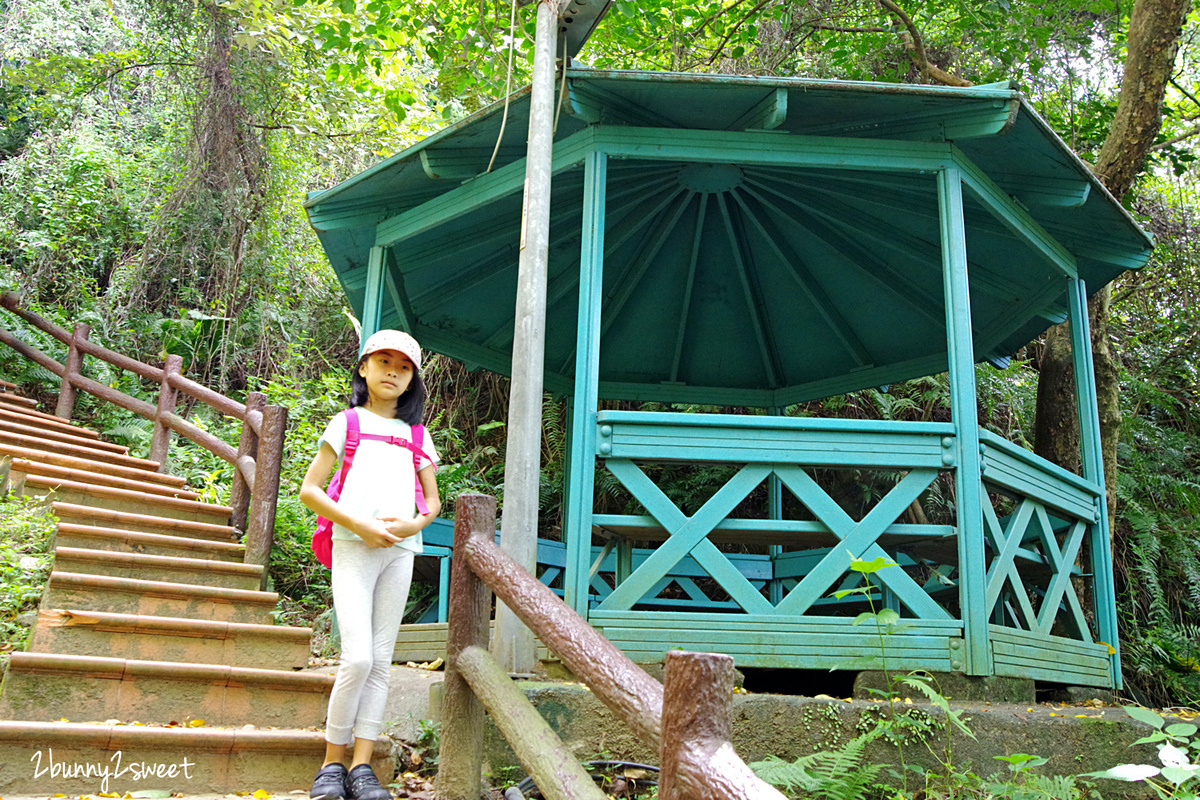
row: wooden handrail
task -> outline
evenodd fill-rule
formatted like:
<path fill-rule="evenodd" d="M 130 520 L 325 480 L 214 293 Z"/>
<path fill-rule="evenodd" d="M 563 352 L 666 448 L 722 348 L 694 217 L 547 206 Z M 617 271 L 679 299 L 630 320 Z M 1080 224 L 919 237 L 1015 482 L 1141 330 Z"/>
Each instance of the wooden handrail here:
<path fill-rule="evenodd" d="M 645 744 L 660 752 L 660 797 L 664 800 L 785 800 L 784 795 L 756 776 L 734 752 L 730 743 L 734 661 L 728 655 L 668 652 L 664 688 L 494 543 L 496 499 L 484 495 L 464 494 L 457 499 L 439 769 L 435 791 L 440 800 L 476 800 L 480 794 L 484 707 L 489 711 L 544 796 L 553 800 L 585 800 L 594 796 L 591 781 L 581 781 L 571 768 L 581 769 L 565 746 L 530 723 L 532 710 L 523 693 L 502 683 L 503 670 L 487 652 L 492 591 L 617 716 L 623 720 Z"/>
<path fill-rule="evenodd" d="M 0 341 L 62 379 L 56 416 L 71 419 L 77 388 L 154 422 L 150 457 L 164 470 L 171 431 L 180 434 L 235 467 L 230 503 L 233 510 L 231 525 L 246 532 L 246 562 L 267 566 L 270 557 L 287 413 L 283 406 L 267 406 L 261 394 L 251 393 L 245 405 L 181 375 L 182 358 L 169 355 L 164 369 L 148 365 L 88 341 L 89 326 L 77 323 L 71 332 L 21 307 L 18 295 L 10 292 L 0 295 L 0 305 L 30 325 L 65 343 L 69 351 L 64 365 L 5 330 L 0 330 Z M 82 375 L 82 357 L 85 353 L 160 385 L 157 407 Z M 174 412 L 178 392 L 182 393 L 242 422 L 242 431 L 236 448 Z"/>

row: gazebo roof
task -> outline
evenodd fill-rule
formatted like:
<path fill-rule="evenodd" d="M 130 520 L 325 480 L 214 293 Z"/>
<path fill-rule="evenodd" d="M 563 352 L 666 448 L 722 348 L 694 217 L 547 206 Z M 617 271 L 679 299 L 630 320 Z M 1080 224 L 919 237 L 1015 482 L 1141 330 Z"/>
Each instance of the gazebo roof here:
<path fill-rule="evenodd" d="M 1067 277 L 1083 277 L 1090 293 L 1147 259 L 1153 243 L 1086 167 L 1009 84 L 959 88 L 835 81 L 569 69 L 556 132 L 547 313 L 546 386 L 566 394 L 573 386 L 585 157 L 596 150 L 608 153 L 600 380 L 601 396 L 773 407 L 946 370 L 946 340 L 937 172 L 948 165 L 961 171 L 976 359 L 998 362 L 1065 316 Z M 529 94 L 524 90 L 494 104 L 307 201 L 308 214 L 354 308 L 361 314 L 372 247 L 385 248 L 382 325 L 408 329 L 429 348 L 505 374 L 510 368 Z M 500 137 L 493 170 L 485 172 Z"/>

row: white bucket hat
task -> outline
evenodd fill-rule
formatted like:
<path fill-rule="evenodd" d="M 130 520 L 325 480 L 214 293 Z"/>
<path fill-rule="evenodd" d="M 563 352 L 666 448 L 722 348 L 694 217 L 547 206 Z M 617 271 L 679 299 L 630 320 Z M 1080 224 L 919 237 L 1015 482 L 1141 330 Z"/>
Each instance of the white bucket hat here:
<path fill-rule="evenodd" d="M 384 350 L 395 350 L 407 356 L 419 371 L 421 364 L 421 352 L 420 347 L 416 340 L 409 334 L 401 331 L 390 329 L 384 329 L 376 332 L 369 337 L 363 347 L 360 356 L 360 360 L 376 352 Z"/>

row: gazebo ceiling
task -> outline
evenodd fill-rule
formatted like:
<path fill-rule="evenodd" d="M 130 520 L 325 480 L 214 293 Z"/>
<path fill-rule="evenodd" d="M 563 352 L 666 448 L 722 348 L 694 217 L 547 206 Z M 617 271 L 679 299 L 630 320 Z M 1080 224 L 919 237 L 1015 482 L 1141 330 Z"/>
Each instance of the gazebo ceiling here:
<path fill-rule="evenodd" d="M 1149 257 L 1150 239 L 1016 92 L 1003 85 L 959 89 L 830 81 L 570 70 L 556 141 L 547 308 L 546 386 L 567 394 L 573 385 L 584 182 L 583 160 L 592 150 L 611 152 L 607 165 L 600 393 L 608 397 L 773 406 L 945 371 L 947 363 L 937 171 L 945 165 L 961 168 L 976 358 L 1000 361 L 1066 315 L 1066 277 L 1078 273 L 1092 292 Z M 501 126 L 503 103 L 489 107 L 330 190 L 309 196 L 309 216 L 354 308 L 361 314 L 371 248 L 384 247 L 383 325 L 410 329 L 428 348 L 507 374 L 511 358 L 529 94 L 514 94 L 493 173 L 484 174 Z"/>

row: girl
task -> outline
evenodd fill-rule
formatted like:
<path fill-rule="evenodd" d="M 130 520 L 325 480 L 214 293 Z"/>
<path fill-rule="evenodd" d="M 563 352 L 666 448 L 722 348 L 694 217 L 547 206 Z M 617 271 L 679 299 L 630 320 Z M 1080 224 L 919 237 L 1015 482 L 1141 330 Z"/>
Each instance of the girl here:
<path fill-rule="evenodd" d="M 368 763 L 379 731 L 388 690 L 392 654 L 410 586 L 414 555 L 422 551 L 421 532 L 441 511 L 435 476 L 437 455 L 428 437 L 417 443 L 420 454 L 383 438 L 395 437 L 412 443 L 412 427 L 421 423 L 426 391 L 420 376 L 421 353 L 418 343 L 407 333 L 383 329 L 369 337 L 352 376 L 350 410 L 332 418 L 319 440 L 319 448 L 303 479 L 300 498 L 306 506 L 332 522 L 332 589 L 342 646 L 341 662 L 330 698 L 326 728 L 326 754 L 309 795 L 315 800 L 390 800 L 390 792 L 381 786 Z M 348 415 L 356 415 L 362 434 L 337 502 L 329 498 L 322 488 L 335 464 L 343 457 L 348 428 Z M 416 513 L 418 479 L 424 495 L 428 513 Z M 349 769 L 345 766 L 346 750 L 354 738 Z"/>

